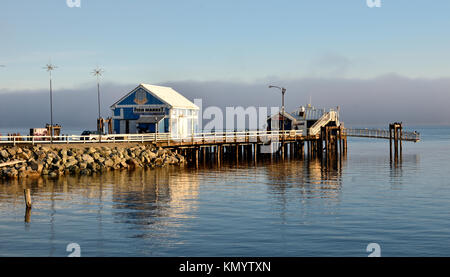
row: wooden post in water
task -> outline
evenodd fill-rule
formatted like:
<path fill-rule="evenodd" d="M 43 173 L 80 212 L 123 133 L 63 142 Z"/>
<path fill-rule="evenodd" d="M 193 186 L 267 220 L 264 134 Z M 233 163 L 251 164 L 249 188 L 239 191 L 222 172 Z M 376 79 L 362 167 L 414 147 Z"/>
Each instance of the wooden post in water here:
<path fill-rule="evenodd" d="M 394 125 L 394 154 L 396 160 L 398 156 L 398 131 L 396 125 Z"/>
<path fill-rule="evenodd" d="M 400 160 L 402 157 L 402 140 L 403 132 L 402 123 L 400 123 L 399 130 L 400 135 L 399 136 L 400 142 L 399 140 L 400 148 Z"/>
<path fill-rule="evenodd" d="M 389 136 L 390 152 L 390 159 L 392 162 L 392 148 L 393 132 L 393 124 L 389 124 Z"/>
<path fill-rule="evenodd" d="M 344 153 L 346 156 L 347 152 L 347 147 L 348 149 L 347 144 L 347 135 L 345 135 L 344 138 Z"/>
<path fill-rule="evenodd" d="M 218 145 L 216 151 L 216 159 L 219 161 L 221 157 L 221 147 L 222 146 Z"/>
<path fill-rule="evenodd" d="M 199 148 L 195 148 L 194 150 L 195 154 L 195 163 L 197 168 L 198 168 L 199 162 Z"/>
<path fill-rule="evenodd" d="M 26 207 L 27 209 L 31 209 L 32 208 L 32 204 L 31 195 L 30 189 L 24 189 L 24 195 Z"/>
<path fill-rule="evenodd" d="M 338 128 L 335 127 L 333 128 L 335 133 L 334 138 L 334 149 L 335 155 L 338 155 L 338 150 L 339 152 L 338 145 L 339 147 L 338 132 Z"/>

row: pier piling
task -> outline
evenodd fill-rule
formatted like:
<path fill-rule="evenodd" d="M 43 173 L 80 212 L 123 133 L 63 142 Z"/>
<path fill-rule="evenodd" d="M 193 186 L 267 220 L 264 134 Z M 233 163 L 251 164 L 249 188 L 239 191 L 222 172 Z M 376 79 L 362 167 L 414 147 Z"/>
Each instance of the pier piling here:
<path fill-rule="evenodd" d="M 27 209 L 31 209 L 32 207 L 31 193 L 30 189 L 24 189 L 24 195 L 26 207 Z"/>

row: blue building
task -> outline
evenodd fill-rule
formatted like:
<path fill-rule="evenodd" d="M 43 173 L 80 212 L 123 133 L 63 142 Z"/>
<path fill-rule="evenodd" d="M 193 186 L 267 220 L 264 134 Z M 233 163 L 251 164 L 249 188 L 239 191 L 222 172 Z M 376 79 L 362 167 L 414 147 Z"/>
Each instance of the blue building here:
<path fill-rule="evenodd" d="M 114 133 L 119 134 L 148 133 L 170 133 L 172 137 L 186 137 L 198 131 L 198 115 L 199 107 L 194 104 L 172 88 L 145 84 L 141 84 L 124 96 L 110 107 L 113 114 L 113 125 Z"/>

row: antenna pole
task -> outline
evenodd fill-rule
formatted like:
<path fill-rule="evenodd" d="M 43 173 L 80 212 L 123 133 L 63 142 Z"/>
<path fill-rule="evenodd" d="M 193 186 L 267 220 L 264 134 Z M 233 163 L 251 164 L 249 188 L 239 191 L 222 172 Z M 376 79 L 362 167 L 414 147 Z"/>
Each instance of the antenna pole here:
<path fill-rule="evenodd" d="M 51 123 L 50 130 L 50 136 L 51 144 L 53 144 L 53 136 L 54 134 L 53 129 L 54 131 L 53 124 L 53 113 L 52 86 L 52 70 L 56 69 L 58 67 L 50 63 L 45 66 L 44 69 L 45 69 L 49 72 L 49 76 L 50 94 L 50 125 Z"/>
<path fill-rule="evenodd" d="M 99 134 L 99 142 L 101 142 L 102 131 L 103 131 L 101 127 L 102 127 L 101 116 L 100 94 L 100 87 L 99 82 L 103 72 L 105 71 L 97 66 L 97 68 L 93 70 L 92 74 L 97 77 L 97 87 L 98 109 L 98 113 L 97 130 Z"/>
<path fill-rule="evenodd" d="M 52 89 L 52 75 L 51 71 L 49 71 L 50 79 L 50 109 L 51 123 L 50 121 L 51 126 L 50 129 L 51 143 L 53 143 L 53 133 L 54 135 L 53 128 L 53 112 Z"/>

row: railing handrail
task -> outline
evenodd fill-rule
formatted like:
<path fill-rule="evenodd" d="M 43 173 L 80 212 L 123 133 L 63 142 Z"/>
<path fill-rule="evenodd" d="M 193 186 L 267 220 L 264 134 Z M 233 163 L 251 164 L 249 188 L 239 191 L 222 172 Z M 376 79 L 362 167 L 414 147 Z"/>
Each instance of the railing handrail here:
<path fill-rule="evenodd" d="M 334 119 L 336 120 L 337 116 L 336 117 L 337 113 L 333 110 L 330 110 L 330 111 L 326 113 L 317 121 L 310 127 L 310 134 L 313 135 L 317 134 L 322 126 L 331 121 Z"/>
<path fill-rule="evenodd" d="M 226 140 L 229 138 L 237 139 L 257 137 L 266 137 L 293 136 L 303 135 L 302 130 L 290 130 L 282 131 L 277 130 L 273 131 L 247 131 L 225 132 L 204 132 L 181 136 L 168 133 L 154 133 L 132 134 L 118 134 L 96 135 L 89 135 L 85 136 L 79 135 L 67 135 L 53 136 L 53 144 L 84 143 L 96 143 L 101 141 L 102 143 L 125 142 L 158 142 L 182 140 L 187 140 L 187 139 L 195 141 L 199 140 L 216 141 L 220 138 Z M 51 142 L 51 136 L 38 136 L 22 135 L 18 136 L 9 135 L 7 136 L 0 136 L 0 144 L 15 144 L 19 143 L 24 144 L 43 144 Z"/>
<path fill-rule="evenodd" d="M 378 129 L 374 129 L 352 128 L 345 128 L 344 130 L 344 134 L 348 136 L 357 137 L 367 137 L 390 139 L 390 134 L 389 130 Z M 419 141 L 420 139 L 420 133 L 416 132 L 406 131 L 402 131 L 401 138 L 403 140 Z"/>

